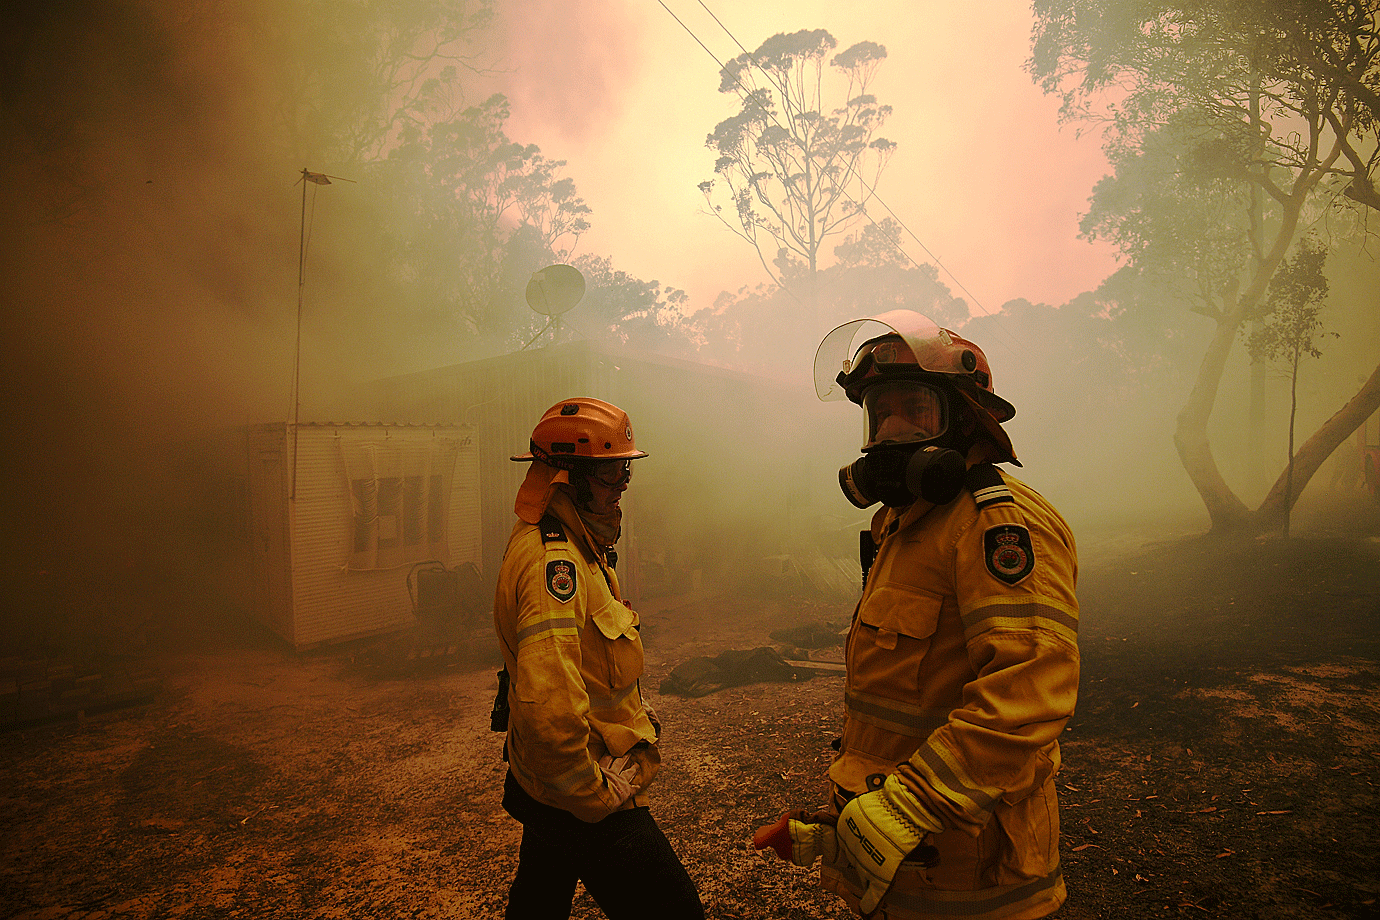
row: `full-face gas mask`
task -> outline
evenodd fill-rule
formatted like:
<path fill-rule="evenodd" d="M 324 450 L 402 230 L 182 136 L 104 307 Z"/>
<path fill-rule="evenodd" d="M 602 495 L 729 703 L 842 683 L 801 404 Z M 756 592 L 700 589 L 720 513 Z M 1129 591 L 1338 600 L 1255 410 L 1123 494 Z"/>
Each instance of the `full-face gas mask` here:
<path fill-rule="evenodd" d="M 915 378 L 881 380 L 864 389 L 861 400 L 864 411 L 865 435 L 863 457 L 839 469 L 839 483 L 848 501 L 863 509 L 879 501 L 891 507 L 907 506 L 918 498 L 939 506 L 955 499 L 963 483 L 967 465 L 962 454 L 946 446 L 952 418 L 948 395 L 942 388 Z"/>
<path fill-rule="evenodd" d="M 842 324 L 827 335 L 817 351 L 814 372 L 817 394 L 824 400 L 846 397 L 864 408 L 865 435 L 861 458 L 840 469 L 840 484 L 848 500 L 861 509 L 879 502 L 900 508 L 920 499 L 938 505 L 952 501 L 963 487 L 968 451 L 979 438 L 989 443 L 994 462 L 1018 462 L 1001 423 L 1015 415 L 1014 407 L 993 392 L 987 360 L 979 347 L 913 311 L 898 310 Z M 853 340 L 866 337 L 853 354 Z M 857 335 L 866 328 L 868 336 Z"/>

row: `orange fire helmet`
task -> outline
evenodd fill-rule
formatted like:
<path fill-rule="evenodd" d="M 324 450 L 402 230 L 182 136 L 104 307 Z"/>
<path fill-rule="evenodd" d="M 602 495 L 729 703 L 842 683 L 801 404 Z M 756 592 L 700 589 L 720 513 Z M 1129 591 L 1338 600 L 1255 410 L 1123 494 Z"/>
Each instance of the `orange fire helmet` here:
<path fill-rule="evenodd" d="M 969 408 L 977 421 L 1011 462 L 1016 462 L 1010 439 L 1000 425 L 1015 416 L 1014 406 L 994 392 L 990 368 L 984 353 L 976 344 L 942 328 L 923 315 L 909 310 L 897 310 L 843 324 L 828 333 L 817 350 L 814 373 L 818 397 L 824 401 L 844 397 L 867 408 L 862 395 L 874 384 L 889 380 L 916 379 L 948 384 Z M 873 334 L 851 355 L 851 344 L 859 330 L 870 323 Z"/>
<path fill-rule="evenodd" d="M 646 452 L 637 449 L 628 413 L 609 403 L 592 397 L 576 397 L 559 402 L 546 411 L 532 432 L 528 452 L 510 458 L 515 461 L 539 460 L 558 469 L 573 470 L 580 461 L 631 460 L 649 456 Z"/>

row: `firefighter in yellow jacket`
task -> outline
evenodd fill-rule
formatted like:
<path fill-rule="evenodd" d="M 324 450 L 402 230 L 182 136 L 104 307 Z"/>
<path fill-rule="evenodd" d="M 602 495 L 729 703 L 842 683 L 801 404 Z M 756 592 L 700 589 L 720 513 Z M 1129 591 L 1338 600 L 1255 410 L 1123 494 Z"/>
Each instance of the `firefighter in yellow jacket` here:
<path fill-rule="evenodd" d="M 620 496 L 629 486 L 633 460 L 648 456 L 636 448 L 629 418 L 621 409 L 598 399 L 578 397 L 556 404 L 544 414 L 532 433 L 529 452 L 511 459 L 532 463 L 516 499 L 517 518 L 498 578 L 494 616 L 507 676 L 507 724 L 504 808 L 523 825 L 518 868 L 509 893 L 507 918 L 568 918 L 577 879 L 611 919 L 642 917 L 703 918 L 696 887 L 647 808 L 646 791 L 659 770 L 659 722 L 639 691 L 644 659 L 638 614 L 621 598 L 614 549 L 621 527 Z"/>
<path fill-rule="evenodd" d="M 862 458 L 839 471 L 844 494 L 859 508 L 882 503 L 863 539 L 864 589 L 847 639 L 844 731 L 829 773 L 832 802 L 821 812 L 792 811 L 755 835 L 758 843 L 805 867 L 822 857 L 821 883 L 866 917 L 1040 918 L 1057 910 L 1067 897 L 1060 866 L 1055 774 L 1060 766 L 1058 738 L 1074 710 L 1079 676 L 1075 542 L 1066 523 L 1040 494 L 993 464 L 1018 462 L 1002 425 L 1015 409 L 994 392 L 986 359 L 979 347 L 911 311 L 899 310 L 840 326 L 825 338 L 816 357 L 816 387 L 822 399 L 844 396 L 862 407 L 866 426 Z M 850 353 L 859 328 L 870 322 L 877 334 Z"/>

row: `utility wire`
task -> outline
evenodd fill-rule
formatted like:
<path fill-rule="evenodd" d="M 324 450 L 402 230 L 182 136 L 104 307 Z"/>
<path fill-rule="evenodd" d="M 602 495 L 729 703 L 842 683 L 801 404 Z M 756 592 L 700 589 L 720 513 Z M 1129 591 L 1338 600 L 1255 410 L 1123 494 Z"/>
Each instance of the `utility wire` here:
<path fill-rule="evenodd" d="M 701 0 L 699 0 L 700 5 L 705 11 L 720 27 L 739 48 L 744 54 L 749 52 L 737 39 L 733 34 L 722 22 L 712 10 Z"/>
<path fill-rule="evenodd" d="M 962 282 L 923 242 L 882 198 L 875 188 L 868 184 L 850 163 L 844 163 L 849 172 L 888 213 L 898 224 L 921 248 L 935 265 L 945 272 L 982 312 L 987 315 L 992 315 L 981 302 Z M 747 49 L 702 0 L 698 0 L 699 4 L 714 21 L 744 54 L 748 53 Z M 867 211 L 865 206 L 855 200 L 845 187 L 842 194 L 860 208 L 864 217 L 876 227 L 876 223 Z M 898 252 L 918 269 L 920 265 L 900 244 L 894 244 Z M 784 94 L 786 88 L 774 83 L 777 89 Z M 740 90 L 746 90 L 742 83 L 735 78 Z M 768 80 L 771 75 L 767 73 Z"/>
<path fill-rule="evenodd" d="M 721 70 L 724 68 L 725 64 L 699 38 L 665 3 L 664 0 L 658 0 L 659 4 L 686 32 L 719 66 Z M 743 46 L 739 45 L 740 49 Z"/>

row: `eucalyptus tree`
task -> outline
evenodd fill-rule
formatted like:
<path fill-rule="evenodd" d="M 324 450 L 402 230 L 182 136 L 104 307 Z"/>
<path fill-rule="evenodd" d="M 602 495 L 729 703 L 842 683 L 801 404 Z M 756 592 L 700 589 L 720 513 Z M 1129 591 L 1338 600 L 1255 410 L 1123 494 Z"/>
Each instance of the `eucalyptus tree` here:
<path fill-rule="evenodd" d="M 877 135 L 891 111 L 868 91 L 886 53 L 884 46 L 864 40 L 834 55 L 838 40 L 823 29 L 773 35 L 753 51 L 736 56 L 721 68 L 719 92 L 739 96 L 740 111 L 718 124 L 705 143 L 716 152 L 715 177 L 699 184 L 713 215 L 756 250 L 761 265 L 775 285 L 785 286 L 815 309 L 820 257 L 829 238 L 844 231 L 862 215 L 896 144 Z"/>
<path fill-rule="evenodd" d="M 606 256 L 586 254 L 575 258 L 572 263 L 585 275 L 587 290 L 581 304 L 571 315 L 571 321 L 580 323 L 579 332 L 587 337 L 661 354 L 688 357 L 694 352 L 684 314 L 689 299 L 686 292 L 655 280 L 646 281 L 614 268 L 612 259 Z"/>
<path fill-rule="evenodd" d="M 919 310 L 949 328 L 961 327 L 969 318 L 968 306 L 939 279 L 937 268 L 928 264 L 917 265 L 907 260 L 898 245 L 902 228 L 890 218 L 866 224 L 834 246 L 832 263 L 818 271 L 819 320 L 826 326 L 903 307 Z M 703 308 L 689 317 L 685 330 L 698 344 L 701 357 L 778 377 L 791 377 L 808 366 L 799 360 L 800 353 L 811 353 L 818 344 L 819 331 L 795 320 L 800 304 L 780 285 L 762 284 L 754 288 L 721 294 L 713 307 Z M 788 274 L 793 265 L 782 266 Z"/>
<path fill-rule="evenodd" d="M 1321 462 L 1380 405 L 1380 369 L 1305 443 L 1282 476 L 1297 488 L 1274 487 L 1254 513 L 1237 497 L 1220 472 L 1208 436 L 1208 424 L 1232 347 L 1245 324 L 1266 318 L 1281 301 L 1270 298 L 1277 274 L 1310 226 L 1344 207 L 1375 208 L 1373 179 L 1377 162 L 1377 85 L 1380 69 L 1375 0 L 1308 0 L 1264 4 L 1251 0 L 1212 0 L 1190 3 L 1159 0 L 1037 0 L 1030 72 L 1046 91 L 1062 95 L 1064 118 L 1102 124 L 1112 175 L 1099 182 L 1081 228 L 1085 236 L 1110 240 L 1122 250 L 1133 273 L 1161 282 L 1174 301 L 1214 322 L 1191 393 L 1176 420 L 1175 441 L 1181 462 L 1208 510 L 1214 529 L 1278 524 Z"/>
<path fill-rule="evenodd" d="M 389 273 L 409 294 L 413 304 L 427 303 L 446 314 L 458 332 L 501 340 L 515 329 L 525 329 L 529 319 L 523 300 L 526 282 L 535 268 L 569 259 L 579 238 L 589 227 L 590 209 L 578 193 L 573 180 L 559 174 L 566 163 L 547 159 L 536 145 L 516 143 L 505 133 L 511 107 L 503 95 L 495 95 L 452 118 L 426 125 L 408 125 L 386 160 L 370 171 L 398 204 L 386 249 Z"/>

